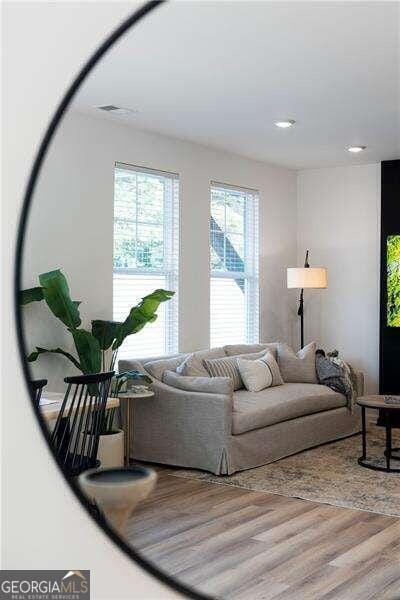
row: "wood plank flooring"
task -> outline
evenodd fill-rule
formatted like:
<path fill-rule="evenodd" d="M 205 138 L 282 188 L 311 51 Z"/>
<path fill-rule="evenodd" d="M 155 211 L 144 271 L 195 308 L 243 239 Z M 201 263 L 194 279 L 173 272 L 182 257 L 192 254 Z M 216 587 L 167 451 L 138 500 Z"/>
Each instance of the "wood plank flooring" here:
<path fill-rule="evenodd" d="M 356 510 L 352 510 L 261 492 L 249 491 L 237 488 L 175 477 L 170 469 L 162 468 L 158 470 L 159 480 L 155 491 L 135 512 L 128 525 L 128 541 L 147 558 L 180 581 L 215 598 L 241 600 L 400 600 L 400 519 Z"/>

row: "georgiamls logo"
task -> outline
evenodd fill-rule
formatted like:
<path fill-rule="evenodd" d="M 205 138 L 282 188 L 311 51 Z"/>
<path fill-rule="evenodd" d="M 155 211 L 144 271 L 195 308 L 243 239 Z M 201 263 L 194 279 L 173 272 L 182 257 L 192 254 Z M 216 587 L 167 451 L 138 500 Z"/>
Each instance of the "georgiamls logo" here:
<path fill-rule="evenodd" d="M 43 600 L 44 596 L 48 600 L 60 600 L 60 596 L 64 600 L 90 600 L 90 572 L 77 570 L 62 571 L 42 570 L 35 571 L 15 570 L 4 570 L 0 572 L 0 598 L 6 600 Z"/>

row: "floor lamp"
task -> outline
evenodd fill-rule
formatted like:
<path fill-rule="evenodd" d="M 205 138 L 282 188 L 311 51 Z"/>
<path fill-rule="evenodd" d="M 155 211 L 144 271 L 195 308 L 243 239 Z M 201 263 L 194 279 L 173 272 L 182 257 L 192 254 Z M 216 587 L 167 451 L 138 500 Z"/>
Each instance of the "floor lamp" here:
<path fill-rule="evenodd" d="M 307 249 L 305 260 L 304 267 L 300 268 L 287 268 L 287 286 L 289 290 L 295 288 L 301 290 L 300 295 L 298 313 L 296 313 L 300 316 L 301 338 L 301 348 L 304 348 L 304 289 L 309 288 L 318 289 L 327 288 L 327 269 L 323 267 L 310 267 L 308 262 L 309 252 Z"/>

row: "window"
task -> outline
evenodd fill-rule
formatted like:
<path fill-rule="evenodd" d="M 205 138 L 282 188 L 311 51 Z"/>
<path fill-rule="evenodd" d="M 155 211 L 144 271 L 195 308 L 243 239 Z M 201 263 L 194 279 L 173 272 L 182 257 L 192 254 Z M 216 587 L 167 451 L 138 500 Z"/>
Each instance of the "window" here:
<path fill-rule="evenodd" d="M 179 180 L 177 175 L 117 163 L 115 169 L 114 204 L 113 320 L 123 321 L 133 305 L 139 302 L 142 297 L 158 288 L 170 289 L 176 292 L 172 300 L 160 305 L 157 320 L 145 326 L 143 330 L 127 338 L 120 349 L 119 358 L 145 357 L 178 351 L 178 267 L 179 245 L 178 233 L 179 203 Z"/>
<path fill-rule="evenodd" d="M 232 343 L 258 343 L 259 333 L 258 247 L 258 194 L 254 191 L 212 183 L 211 188 L 210 243 L 210 268 L 211 272 L 210 291 L 210 341 L 211 347 Z"/>

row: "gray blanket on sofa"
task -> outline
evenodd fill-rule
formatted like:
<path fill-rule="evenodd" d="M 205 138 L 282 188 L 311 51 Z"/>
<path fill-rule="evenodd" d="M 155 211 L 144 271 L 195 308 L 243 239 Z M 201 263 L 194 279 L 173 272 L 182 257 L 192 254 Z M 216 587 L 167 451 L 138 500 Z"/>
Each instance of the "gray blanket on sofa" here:
<path fill-rule="evenodd" d="M 346 396 L 349 410 L 353 411 L 357 394 L 356 376 L 351 366 L 338 357 L 329 357 L 325 356 L 321 353 L 316 353 L 316 371 L 318 380 L 320 384 L 325 385 L 337 392 Z"/>

